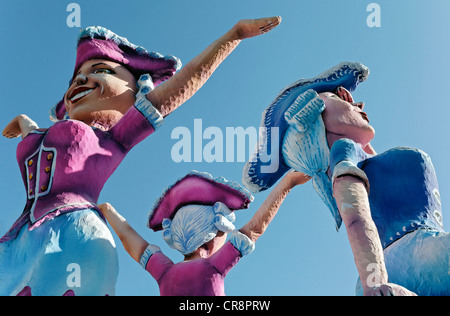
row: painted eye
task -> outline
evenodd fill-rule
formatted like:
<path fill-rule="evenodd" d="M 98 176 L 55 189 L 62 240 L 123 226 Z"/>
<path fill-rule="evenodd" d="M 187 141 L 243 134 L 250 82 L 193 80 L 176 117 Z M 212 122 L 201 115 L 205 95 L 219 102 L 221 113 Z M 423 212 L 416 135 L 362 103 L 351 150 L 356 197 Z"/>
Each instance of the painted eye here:
<path fill-rule="evenodd" d="M 95 71 L 92 73 L 97 74 L 114 74 L 115 72 L 113 70 L 104 68 L 100 68 L 100 69 L 93 70 Z"/>

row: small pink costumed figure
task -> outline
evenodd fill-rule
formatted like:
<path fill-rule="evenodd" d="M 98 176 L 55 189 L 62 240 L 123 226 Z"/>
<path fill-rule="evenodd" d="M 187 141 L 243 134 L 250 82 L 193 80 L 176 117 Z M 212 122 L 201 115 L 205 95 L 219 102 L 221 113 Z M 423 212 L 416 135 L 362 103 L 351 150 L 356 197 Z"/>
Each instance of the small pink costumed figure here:
<path fill-rule="evenodd" d="M 240 229 L 236 230 L 234 224 L 236 210 L 247 208 L 254 197 L 247 190 L 236 182 L 228 181 L 222 177 L 214 179 L 210 174 L 192 171 L 167 189 L 157 201 L 149 214 L 148 226 L 155 231 L 163 230 L 163 238 L 169 245 L 184 255 L 184 261 L 175 263 L 160 251 L 158 246 L 147 243 L 108 202 L 98 206 L 121 240 L 126 251 L 150 273 L 157 282 L 162 296 L 225 296 L 224 280 L 227 274 L 237 263 L 241 257 L 252 252 L 256 241 L 264 232 L 278 211 L 283 201 L 293 187 L 306 182 L 311 178 L 300 172 L 288 172 L 271 192 L 251 220 Z M 228 242 L 226 234 L 231 235 Z"/>
<path fill-rule="evenodd" d="M 243 39 L 266 33 L 278 25 L 282 19 L 278 17 L 253 20 L 243 20 L 238 23 L 179 71 L 181 64 L 177 58 L 149 51 L 102 27 L 90 27 L 82 30 L 78 41 L 76 62 L 71 82 L 63 98 L 51 111 L 51 117 L 56 123 L 49 128 L 41 129 L 27 115 L 19 115 L 12 120 L 3 131 L 3 135 L 10 138 L 22 135 L 23 139 L 17 147 L 17 157 L 26 192 L 26 204 L 23 212 L 11 228 L 0 240 L 0 295 L 62 295 L 69 292 L 75 295 L 114 295 L 118 271 L 118 259 L 113 237 L 99 211 L 97 204 L 99 195 L 105 183 L 133 147 L 155 131 L 162 124 L 163 119 L 197 92 L 220 64 L 238 45 Z M 82 275 L 81 283 L 74 287 L 69 287 L 67 280 L 74 263 Z"/>

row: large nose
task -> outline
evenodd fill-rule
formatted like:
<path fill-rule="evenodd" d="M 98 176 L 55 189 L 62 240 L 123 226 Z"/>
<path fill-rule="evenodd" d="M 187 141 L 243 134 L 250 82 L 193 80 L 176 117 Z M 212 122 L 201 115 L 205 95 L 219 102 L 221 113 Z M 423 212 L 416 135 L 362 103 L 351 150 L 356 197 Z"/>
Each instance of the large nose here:
<path fill-rule="evenodd" d="M 365 103 L 363 102 L 355 102 L 353 103 L 352 104 L 352 105 L 357 107 L 361 109 L 362 111 L 365 105 Z"/>
<path fill-rule="evenodd" d="M 86 83 L 88 79 L 84 74 L 80 74 L 74 79 L 76 80 L 74 80 L 77 85 L 81 85 L 86 84 Z"/>

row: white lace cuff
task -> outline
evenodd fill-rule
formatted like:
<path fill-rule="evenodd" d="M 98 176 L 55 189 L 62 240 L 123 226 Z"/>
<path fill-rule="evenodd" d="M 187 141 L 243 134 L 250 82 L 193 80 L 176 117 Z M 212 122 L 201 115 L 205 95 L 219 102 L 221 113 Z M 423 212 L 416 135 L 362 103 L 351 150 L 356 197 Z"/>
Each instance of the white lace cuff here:
<path fill-rule="evenodd" d="M 136 99 L 135 106 L 147 119 L 153 127 L 155 131 L 162 125 L 163 121 L 163 117 L 161 114 L 152 104 L 146 97 L 147 94 L 154 89 L 153 83 L 150 74 L 145 74 L 140 77 L 137 83 L 138 87 L 139 87 L 139 91 L 136 95 Z"/>
<path fill-rule="evenodd" d="M 230 237 L 230 241 L 233 245 L 241 254 L 243 256 L 250 254 L 255 249 L 255 245 L 254 243 L 249 237 L 237 230 L 236 230 L 231 233 Z"/>
<path fill-rule="evenodd" d="M 140 260 L 139 264 L 145 269 L 150 258 L 153 254 L 157 252 L 161 252 L 161 250 L 158 246 L 149 244 L 144 252 L 141 257 Z"/>
<path fill-rule="evenodd" d="M 365 183 L 366 189 L 369 194 L 370 190 L 370 185 L 369 181 L 365 172 L 352 163 L 352 162 L 344 160 L 344 161 L 339 162 L 335 167 L 333 171 L 332 180 L 333 185 L 335 180 L 338 177 L 348 175 L 356 177 L 360 179 Z"/>

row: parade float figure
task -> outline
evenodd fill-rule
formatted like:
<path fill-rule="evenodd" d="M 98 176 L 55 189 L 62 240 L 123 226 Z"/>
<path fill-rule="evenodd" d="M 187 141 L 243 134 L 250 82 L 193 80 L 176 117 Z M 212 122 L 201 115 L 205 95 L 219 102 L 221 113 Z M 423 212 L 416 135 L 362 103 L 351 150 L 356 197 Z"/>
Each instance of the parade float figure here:
<path fill-rule="evenodd" d="M 169 246 L 184 254 L 184 260 L 176 264 L 160 251 L 159 247 L 146 242 L 109 203 L 98 205 L 119 237 L 128 253 L 146 270 L 150 273 L 157 282 L 162 296 L 225 296 L 224 281 L 227 274 L 237 263 L 241 257 L 253 251 L 255 242 L 264 232 L 276 214 L 284 199 L 294 186 L 307 182 L 311 178 L 299 172 L 289 172 L 270 193 L 267 198 L 249 222 L 239 230 L 234 229 L 235 210 L 247 208 L 254 197 L 245 188 L 236 183 L 221 177 L 214 179 L 210 174 L 193 171 L 167 189 L 157 201 L 149 214 L 148 227 L 156 231 L 163 230 L 163 237 Z M 227 234 L 231 235 L 227 242 Z"/>
<path fill-rule="evenodd" d="M 51 117 L 56 123 L 48 129 L 41 129 L 24 114 L 14 118 L 3 131 L 3 135 L 10 138 L 22 135 L 23 139 L 18 145 L 17 158 L 26 190 L 27 201 L 23 213 L 6 234 L 0 239 L 0 295 L 13 295 L 27 293 L 33 295 L 62 295 L 71 290 L 73 295 L 114 295 L 118 269 L 118 258 L 112 235 L 98 212 L 97 200 L 103 186 L 131 148 L 151 134 L 160 126 L 164 118 L 191 97 L 204 84 L 219 65 L 243 39 L 265 33 L 278 25 L 282 19 L 276 17 L 253 20 L 242 20 L 178 72 L 181 65 L 177 58 L 148 51 L 102 27 L 92 27 L 82 30 L 78 42 L 76 63 L 71 83 L 62 100 L 51 111 Z M 71 272 L 78 273 L 81 284 L 68 285 Z"/>
<path fill-rule="evenodd" d="M 374 136 L 374 129 L 369 123 L 368 115 L 363 111 L 364 103 L 355 103 L 351 94 L 361 81 L 365 81 L 369 74 L 368 68 L 358 63 L 342 63 L 313 79 L 302 79 L 287 87 L 263 113 L 262 124 L 268 131 L 260 137 L 258 148 L 243 170 L 243 183 L 254 192 L 268 189 L 290 168 L 309 174 L 313 179 L 314 188 L 331 211 L 338 229 L 344 221 L 359 275 L 357 295 L 450 295 L 449 263 L 450 233 L 444 233 L 438 184 L 434 168 L 428 155 L 417 149 L 402 147 L 392 149 L 377 155 L 370 143 Z M 276 134 L 272 132 L 274 127 L 278 128 L 280 167 L 272 173 L 261 173 L 261 166 L 265 165 L 267 151 Z"/>

